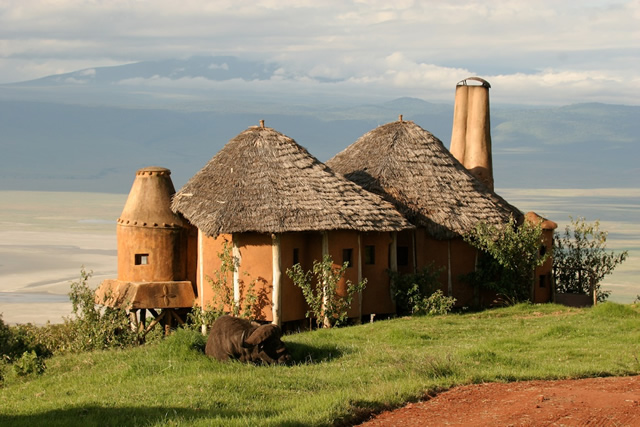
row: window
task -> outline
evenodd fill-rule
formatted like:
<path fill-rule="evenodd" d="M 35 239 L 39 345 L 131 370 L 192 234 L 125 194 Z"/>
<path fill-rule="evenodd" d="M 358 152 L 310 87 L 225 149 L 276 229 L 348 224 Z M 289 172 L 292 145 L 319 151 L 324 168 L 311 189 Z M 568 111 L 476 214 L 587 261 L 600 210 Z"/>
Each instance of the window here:
<path fill-rule="evenodd" d="M 293 251 L 293 265 L 298 264 L 299 264 L 299 250 L 298 248 L 294 248 Z"/>
<path fill-rule="evenodd" d="M 545 288 L 546 286 L 546 279 L 545 275 L 540 275 L 539 278 L 539 287 L 541 288 Z"/>
<path fill-rule="evenodd" d="M 409 247 L 407 246 L 398 246 L 397 249 L 397 265 L 400 266 L 408 266 L 409 264 Z"/>
<path fill-rule="evenodd" d="M 539 253 L 541 257 L 545 255 L 547 251 L 547 247 L 545 245 L 541 245 L 539 251 Z"/>
<path fill-rule="evenodd" d="M 364 247 L 364 264 L 367 265 L 371 265 L 375 264 L 375 246 L 371 245 L 369 245 Z"/>
<path fill-rule="evenodd" d="M 149 255 L 150 254 L 135 254 L 135 265 L 148 265 L 149 263 L 149 259 L 148 261 Z"/>
<path fill-rule="evenodd" d="M 347 263 L 347 267 L 352 267 L 353 263 L 352 264 L 353 249 L 349 248 L 350 249 L 343 249 L 343 264 L 346 263 Z"/>

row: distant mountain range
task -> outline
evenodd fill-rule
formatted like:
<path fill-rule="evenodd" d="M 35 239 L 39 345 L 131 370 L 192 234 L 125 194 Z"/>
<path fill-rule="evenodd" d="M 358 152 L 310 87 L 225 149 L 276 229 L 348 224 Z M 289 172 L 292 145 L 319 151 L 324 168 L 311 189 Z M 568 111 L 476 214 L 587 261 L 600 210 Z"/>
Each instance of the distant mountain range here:
<path fill-rule="evenodd" d="M 278 65 L 227 57 L 196 57 L 185 60 L 158 61 L 89 69 L 8 85 L 0 85 L 0 190 L 47 190 L 127 193 L 137 168 L 152 165 L 166 166 L 173 171 L 174 184 L 179 188 L 209 160 L 229 139 L 265 118 L 267 125 L 293 138 L 321 160 L 326 160 L 377 126 L 395 120 L 401 114 L 433 133 L 449 147 L 454 103 L 431 103 L 417 98 L 402 98 L 384 101 L 324 93 L 321 81 L 314 92 L 256 91 L 256 82 L 278 80 L 278 88 L 286 88 L 286 81 L 297 77 L 284 74 Z M 504 106 L 492 105 L 491 115 L 496 187 L 553 188 L 637 187 L 640 182 L 640 169 L 636 163 L 640 156 L 640 107 L 602 104 L 578 104 L 559 107 Z"/>

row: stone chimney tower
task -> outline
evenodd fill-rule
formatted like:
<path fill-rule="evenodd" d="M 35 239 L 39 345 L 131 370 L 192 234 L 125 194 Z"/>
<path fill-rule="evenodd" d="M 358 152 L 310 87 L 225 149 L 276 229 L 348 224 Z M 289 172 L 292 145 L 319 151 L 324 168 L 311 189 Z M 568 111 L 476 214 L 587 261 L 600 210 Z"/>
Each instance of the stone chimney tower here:
<path fill-rule="evenodd" d="M 490 127 L 489 84 L 486 80 L 476 77 L 470 77 L 457 84 L 456 89 L 453 124 L 450 151 L 458 161 L 490 189 L 494 190 Z M 468 84 L 468 80 L 479 83 L 477 84 Z"/>

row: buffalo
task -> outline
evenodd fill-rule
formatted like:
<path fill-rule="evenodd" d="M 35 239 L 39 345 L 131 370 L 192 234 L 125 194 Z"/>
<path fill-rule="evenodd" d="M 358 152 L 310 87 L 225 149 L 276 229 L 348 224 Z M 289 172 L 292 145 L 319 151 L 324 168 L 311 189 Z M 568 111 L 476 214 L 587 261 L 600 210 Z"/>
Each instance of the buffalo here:
<path fill-rule="evenodd" d="M 289 363 L 291 358 L 284 344 L 280 339 L 282 334 L 280 327 L 273 324 L 264 325 L 244 319 L 226 315 L 218 318 L 214 323 L 211 328 L 205 350 L 206 355 L 221 361 L 235 359 L 246 362 L 273 364 Z"/>

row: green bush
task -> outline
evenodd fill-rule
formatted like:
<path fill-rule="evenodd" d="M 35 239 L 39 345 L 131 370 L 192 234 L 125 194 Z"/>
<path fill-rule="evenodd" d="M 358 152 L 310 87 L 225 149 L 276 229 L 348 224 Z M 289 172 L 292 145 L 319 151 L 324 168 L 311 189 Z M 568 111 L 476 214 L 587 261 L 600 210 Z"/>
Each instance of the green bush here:
<path fill-rule="evenodd" d="M 15 373 L 19 376 L 25 376 L 31 374 L 42 374 L 45 370 L 45 364 L 43 359 L 37 355 L 35 351 L 31 351 L 27 352 L 24 352 L 21 357 L 16 360 L 13 364 L 13 369 Z"/>
<path fill-rule="evenodd" d="M 541 265 L 549 258 L 550 254 L 540 255 L 540 248 L 543 243 L 542 229 L 541 224 L 532 224 L 526 221 L 518 226 L 512 217 L 509 222 L 502 227 L 480 223 L 472 230 L 463 237 L 469 244 L 482 251 L 476 271 L 465 276 L 467 281 L 475 285 L 492 290 L 508 302 L 513 304 L 530 299 L 533 286 L 535 268 Z"/>
<path fill-rule="evenodd" d="M 314 261 L 312 269 L 305 272 L 299 263 L 286 270 L 286 274 L 291 278 L 294 284 L 302 289 L 303 295 L 309 307 L 305 317 L 314 319 L 318 328 L 337 326 L 345 323 L 347 319 L 347 313 L 352 303 L 355 294 L 363 291 L 367 282 L 366 278 L 356 284 L 346 280 L 346 295 L 338 295 L 338 284 L 348 266 L 347 261 L 340 268 L 334 268 L 331 256 L 325 255 L 322 261 Z"/>
<path fill-rule="evenodd" d="M 80 274 L 80 280 L 71 283 L 71 290 L 69 294 L 74 315 L 74 319 L 66 318 L 65 322 L 71 336 L 69 343 L 69 349 L 73 351 L 86 351 L 117 347 L 121 348 L 138 344 L 140 340 L 138 333 L 131 328 L 129 318 L 125 310 L 114 308 L 97 306 L 95 300 L 95 291 L 90 288 L 87 283 L 92 273 L 87 273 L 83 267 Z"/>
<path fill-rule="evenodd" d="M 629 252 L 625 251 L 618 254 L 606 251 L 607 232 L 600 230 L 598 220 L 592 224 L 585 222 L 585 218 L 580 217 L 576 219 L 571 218 L 571 224 L 566 226 L 563 234 L 556 233 L 554 241 L 554 255 L 553 264 L 556 283 L 556 293 L 569 293 L 588 294 L 592 292 L 591 287 L 595 286 L 598 301 L 604 301 L 609 297 L 610 291 L 600 290 L 600 284 L 605 276 L 609 274 L 620 264 L 626 260 Z"/>
<path fill-rule="evenodd" d="M 397 314 L 402 316 L 407 315 L 430 315 L 445 314 L 453 308 L 456 300 L 451 297 L 444 296 L 440 289 L 441 285 L 439 281 L 439 277 L 443 269 L 436 269 L 433 263 L 425 267 L 420 272 L 413 274 L 402 274 L 395 272 L 388 271 L 392 281 Z"/>
<path fill-rule="evenodd" d="M 40 340 L 39 328 L 31 324 L 11 326 L 5 325 L 0 314 L 0 357 L 9 363 L 13 362 L 20 357 L 26 352 L 34 352 L 40 357 L 49 357 L 53 352 L 47 345 Z"/>

